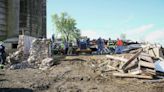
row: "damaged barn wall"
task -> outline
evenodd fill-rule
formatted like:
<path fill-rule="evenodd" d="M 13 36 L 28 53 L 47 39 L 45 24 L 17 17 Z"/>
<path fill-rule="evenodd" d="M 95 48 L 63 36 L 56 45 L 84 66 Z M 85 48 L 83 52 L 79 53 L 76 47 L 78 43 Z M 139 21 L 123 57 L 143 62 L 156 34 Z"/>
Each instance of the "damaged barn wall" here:
<path fill-rule="evenodd" d="M 29 35 L 35 37 L 46 37 L 46 0 L 20 0 L 20 8 L 21 6 L 20 11 L 20 33 L 22 34 Z"/>
<path fill-rule="evenodd" d="M 8 16 L 7 21 L 7 37 L 9 38 L 13 37 L 17 37 L 19 34 L 19 12 L 20 6 L 19 8 L 20 3 L 19 5 L 20 0 L 8 0 L 7 5 L 7 18 Z"/>
<path fill-rule="evenodd" d="M 45 37 L 46 39 L 46 0 L 0 0 L 0 40 L 4 40 L 10 38 L 17 37 L 17 39 L 20 34 L 26 33 L 31 36 L 36 37 Z"/>
<path fill-rule="evenodd" d="M 19 37 L 19 42 L 17 51 L 9 55 L 7 58 L 8 63 L 15 66 L 11 66 L 14 67 L 20 66 L 25 64 L 26 66 L 27 64 L 31 67 L 36 68 L 43 68 L 47 67 L 46 68 L 51 66 L 52 64 L 53 66 L 53 58 L 51 56 L 51 50 L 50 45 L 51 47 L 51 43 L 50 39 L 41 39 L 28 36 L 22 35 Z"/>
<path fill-rule="evenodd" d="M 19 38 L 18 45 L 18 49 L 22 49 L 23 53 L 23 54 L 28 55 L 29 55 L 30 51 L 30 46 L 31 48 L 32 42 L 33 40 L 37 38 L 29 36 L 24 35 L 20 35 Z"/>
<path fill-rule="evenodd" d="M 7 8 L 7 5 L 6 0 L 1 0 L 0 5 L 0 40 L 2 40 L 6 38 L 7 32 L 6 31 L 7 23 L 6 19 L 7 20 L 6 12 Z"/>

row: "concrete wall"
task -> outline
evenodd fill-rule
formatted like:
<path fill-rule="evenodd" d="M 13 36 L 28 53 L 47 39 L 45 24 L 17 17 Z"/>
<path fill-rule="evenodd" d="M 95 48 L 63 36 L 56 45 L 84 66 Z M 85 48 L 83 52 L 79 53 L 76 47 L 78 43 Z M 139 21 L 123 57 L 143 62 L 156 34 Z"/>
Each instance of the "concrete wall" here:
<path fill-rule="evenodd" d="M 8 0 L 8 4 L 7 2 L 8 6 L 7 4 L 8 8 L 8 12 L 7 16 L 8 14 L 7 19 L 8 24 L 7 27 L 7 36 L 8 38 L 15 37 L 19 35 L 19 14 L 20 4 L 20 0 Z"/>
<path fill-rule="evenodd" d="M 25 33 L 27 29 L 27 35 L 29 35 L 35 37 L 46 37 L 46 0 L 0 0 L 0 36 L 0 40 L 4 40 L 9 38 L 18 37 L 21 32 L 20 30 L 24 30 Z M 22 10 L 23 10 L 23 13 L 27 16 L 21 16 L 22 12 L 19 11 Z M 26 3 L 21 5 L 20 7 L 20 1 L 22 2 L 22 1 Z M 21 26 L 22 21 L 23 22 L 25 22 L 25 26 Z M 5 27 L 2 27 L 1 24 L 5 23 Z M 27 18 L 22 19 L 22 17 L 25 17 Z M 7 8 L 1 8 L 2 7 L 6 6 L 5 7 Z M 5 20 L 1 19 L 4 17 Z M 5 2 L 5 5 L 2 4 Z M 1 12 L 5 11 L 3 12 L 5 13 L 1 13 Z M 25 11 L 24 9 L 25 6 Z M 4 30 L 1 30 L 2 29 Z"/>
<path fill-rule="evenodd" d="M 7 32 L 5 31 L 7 31 L 6 27 L 7 23 L 6 22 L 6 16 L 7 10 L 6 6 L 7 8 L 6 1 L 5 0 L 1 0 L 0 5 L 0 40 L 2 40 L 6 38 Z"/>

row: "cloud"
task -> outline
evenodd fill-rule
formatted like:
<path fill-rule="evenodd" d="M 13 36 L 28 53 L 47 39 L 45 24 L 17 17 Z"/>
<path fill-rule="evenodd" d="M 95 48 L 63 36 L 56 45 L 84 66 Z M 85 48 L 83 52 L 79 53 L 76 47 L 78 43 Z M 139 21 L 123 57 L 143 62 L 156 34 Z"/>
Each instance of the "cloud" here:
<path fill-rule="evenodd" d="M 154 26 L 154 24 L 147 24 L 149 25 L 144 25 L 137 28 L 135 28 L 131 29 L 126 32 L 127 35 L 135 35 L 143 33 L 153 28 Z"/>
<path fill-rule="evenodd" d="M 164 37 L 163 39 L 164 35 L 164 29 L 160 29 L 162 30 L 159 30 L 152 32 L 145 36 L 145 41 L 151 42 L 155 43 L 153 42 L 157 43 L 164 44 Z"/>

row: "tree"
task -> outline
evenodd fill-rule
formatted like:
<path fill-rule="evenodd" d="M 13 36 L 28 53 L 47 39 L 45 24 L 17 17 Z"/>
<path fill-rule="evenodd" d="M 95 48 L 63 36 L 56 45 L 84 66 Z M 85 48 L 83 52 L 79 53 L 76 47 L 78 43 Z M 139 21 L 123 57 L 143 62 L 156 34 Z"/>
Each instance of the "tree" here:
<path fill-rule="evenodd" d="M 61 13 L 61 16 L 60 16 L 56 14 L 52 15 L 52 21 L 53 23 L 56 27 L 57 33 L 60 33 L 63 40 L 67 42 L 70 42 L 76 39 L 77 37 L 78 39 L 81 34 L 80 31 L 76 26 L 76 22 L 75 19 L 74 19 L 68 15 L 68 14 L 64 12 L 65 13 Z"/>

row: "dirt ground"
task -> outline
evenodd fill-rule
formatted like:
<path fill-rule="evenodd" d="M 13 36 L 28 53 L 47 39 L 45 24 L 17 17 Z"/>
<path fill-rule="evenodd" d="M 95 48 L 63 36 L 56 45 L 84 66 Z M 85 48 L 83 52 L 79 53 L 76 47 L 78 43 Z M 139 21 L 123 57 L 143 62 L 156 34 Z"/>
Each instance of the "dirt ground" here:
<path fill-rule="evenodd" d="M 129 78 L 117 78 L 112 76 L 110 71 L 108 72 L 102 73 L 95 69 L 91 68 L 91 63 L 95 62 L 91 60 L 102 60 L 103 62 L 103 56 L 67 56 L 69 57 L 64 57 L 60 59 L 57 59 L 58 63 L 50 69 L 42 71 L 37 69 L 33 69 L 13 70 L 0 70 L 0 92 L 164 92 L 164 82 L 158 83 L 156 83 L 142 82 L 146 80 L 141 79 Z M 104 74 L 104 76 L 101 75 Z"/>

